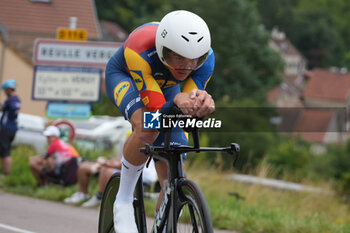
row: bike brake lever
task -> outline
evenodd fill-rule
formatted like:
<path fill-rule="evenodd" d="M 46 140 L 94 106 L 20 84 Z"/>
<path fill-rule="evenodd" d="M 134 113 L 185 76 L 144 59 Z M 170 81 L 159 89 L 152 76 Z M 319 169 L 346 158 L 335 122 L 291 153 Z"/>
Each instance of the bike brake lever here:
<path fill-rule="evenodd" d="M 148 160 L 146 164 L 146 168 L 148 168 L 150 163 L 153 158 L 153 154 L 154 150 L 152 146 L 148 144 L 146 144 L 143 153 L 144 151 L 145 155 L 149 155 L 149 156 Z"/>
<path fill-rule="evenodd" d="M 235 152 L 235 156 L 236 154 L 233 164 L 234 168 L 235 167 L 237 162 L 239 158 L 240 152 L 240 146 L 236 143 L 231 143 L 231 151 Z"/>

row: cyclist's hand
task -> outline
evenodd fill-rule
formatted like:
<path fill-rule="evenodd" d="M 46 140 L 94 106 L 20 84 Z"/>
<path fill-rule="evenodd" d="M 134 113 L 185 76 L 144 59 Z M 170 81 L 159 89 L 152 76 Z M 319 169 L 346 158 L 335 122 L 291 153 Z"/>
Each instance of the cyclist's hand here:
<path fill-rule="evenodd" d="M 195 106 L 196 100 L 192 98 L 189 97 L 191 96 L 187 93 L 181 92 L 176 95 L 174 99 L 174 103 L 178 106 L 183 114 L 195 116 L 193 114 L 195 111 Z"/>
<path fill-rule="evenodd" d="M 210 114 L 214 112 L 215 110 L 215 105 L 214 100 L 213 100 L 211 95 L 209 94 L 204 90 L 193 89 L 190 93 L 190 98 L 195 101 L 194 110 L 193 114 L 192 112 L 191 114 L 200 118 Z"/>

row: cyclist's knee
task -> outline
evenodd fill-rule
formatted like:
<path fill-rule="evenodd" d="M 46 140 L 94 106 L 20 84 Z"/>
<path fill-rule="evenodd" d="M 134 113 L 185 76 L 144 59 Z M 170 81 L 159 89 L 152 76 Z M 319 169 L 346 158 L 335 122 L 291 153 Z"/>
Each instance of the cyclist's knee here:
<path fill-rule="evenodd" d="M 140 138 L 138 139 L 145 143 L 152 144 L 156 139 L 159 134 L 159 132 L 157 131 L 150 131 L 144 132 L 142 130 L 138 136 Z"/>

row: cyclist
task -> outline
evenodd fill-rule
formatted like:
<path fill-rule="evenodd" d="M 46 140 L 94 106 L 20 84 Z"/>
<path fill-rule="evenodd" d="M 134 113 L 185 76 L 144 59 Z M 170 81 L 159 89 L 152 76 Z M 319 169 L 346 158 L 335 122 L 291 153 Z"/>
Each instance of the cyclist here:
<path fill-rule="evenodd" d="M 133 201 L 133 194 L 136 183 L 147 159 L 144 154 L 139 152 L 139 148 L 148 143 L 160 146 L 164 139 L 164 135 L 155 130 L 143 129 L 143 112 L 148 111 L 163 113 L 168 113 L 173 105 L 177 105 L 184 114 L 200 117 L 210 114 L 215 110 L 215 105 L 211 96 L 204 90 L 213 72 L 215 59 L 211 46 L 210 32 L 207 25 L 202 18 L 195 14 L 184 10 L 169 12 L 159 23 L 153 22 L 142 25 L 133 31 L 123 45 L 113 56 L 108 63 L 106 69 L 106 89 L 110 100 L 114 103 L 124 116 L 132 124 L 133 132 L 125 143 L 123 151 L 121 177 L 119 190 L 114 205 L 114 225 L 116 233 L 129 232 L 138 232 L 134 218 Z M 164 162 L 158 160 L 155 164 L 161 186 L 167 178 L 167 168 Z M 187 139 L 183 131 L 172 134 L 171 141 L 172 145 L 187 145 Z M 162 194 L 161 190 L 156 210 L 158 210 Z M 180 85 L 184 81 L 184 89 L 180 91 Z"/>
<path fill-rule="evenodd" d="M 6 100 L 0 108 L 2 111 L 0 122 L 0 156 L 2 163 L 2 169 L 4 174 L 9 174 L 11 169 L 12 160 L 10 156 L 11 149 L 11 145 L 15 137 L 15 135 L 18 129 L 17 119 L 21 105 L 21 102 L 16 93 L 16 88 L 17 84 L 15 80 L 11 79 L 6 81 L 2 84 L 2 88 L 7 96 Z"/>

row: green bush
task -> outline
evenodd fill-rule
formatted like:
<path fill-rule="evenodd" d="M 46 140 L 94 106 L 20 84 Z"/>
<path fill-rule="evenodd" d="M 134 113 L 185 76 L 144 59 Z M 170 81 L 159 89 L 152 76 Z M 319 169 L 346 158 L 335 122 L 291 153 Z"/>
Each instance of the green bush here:
<path fill-rule="evenodd" d="M 340 180 L 340 185 L 341 189 L 340 191 L 347 196 L 350 197 L 350 172 L 345 172 L 344 174 L 343 172 Z"/>
<path fill-rule="evenodd" d="M 306 168 L 310 165 L 313 155 L 310 153 L 308 145 L 297 139 L 290 139 L 285 142 L 282 142 L 273 147 L 270 148 L 266 155 L 267 162 L 272 165 L 277 169 L 276 172 L 277 177 L 281 178 L 283 176 L 287 174 L 292 174 L 297 179 L 303 179 L 308 172 Z"/>
<path fill-rule="evenodd" d="M 259 104 L 252 100 L 246 99 L 232 103 L 222 101 L 216 102 L 217 110 L 211 117 L 222 121 L 222 129 L 208 132 L 209 141 L 208 142 L 209 146 L 228 146 L 233 142 L 238 143 L 241 148 L 241 155 L 237 165 L 238 170 L 247 172 L 255 168 L 263 158 L 267 150 L 276 143 L 277 138 L 275 130 L 269 122 L 269 118 L 274 115 L 274 108 L 265 108 L 259 107 Z M 215 153 L 208 153 L 205 158 L 209 163 L 210 165 L 224 169 L 232 168 L 233 156 Z"/>
<path fill-rule="evenodd" d="M 20 146 L 13 148 L 11 152 L 12 162 L 12 166 L 11 173 L 6 177 L 5 181 L 5 185 L 10 187 L 19 186 L 35 186 L 36 182 L 34 178 L 31 174 L 31 172 L 29 168 L 29 157 L 30 157 L 37 154 L 36 153 L 33 148 L 26 146 Z"/>

